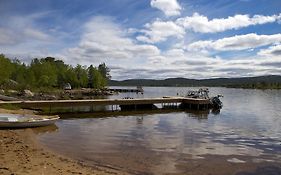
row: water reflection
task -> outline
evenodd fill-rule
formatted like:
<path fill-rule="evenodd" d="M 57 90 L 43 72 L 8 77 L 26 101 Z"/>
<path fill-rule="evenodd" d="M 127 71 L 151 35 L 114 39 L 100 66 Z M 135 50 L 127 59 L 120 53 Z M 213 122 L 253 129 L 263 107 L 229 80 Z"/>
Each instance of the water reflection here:
<path fill-rule="evenodd" d="M 59 129 L 55 124 L 53 125 L 52 125 L 41 127 L 32 128 L 32 131 L 36 134 L 47 134 L 55 132 L 58 132 L 58 128 Z"/>
<path fill-rule="evenodd" d="M 56 124 L 59 128 L 58 132 L 45 134 L 41 135 L 39 139 L 46 145 L 52 149 L 68 156 L 93 164 L 107 164 L 131 172 L 137 171 L 141 174 L 149 173 L 154 174 L 176 173 L 183 174 L 187 174 L 191 171 L 199 173 L 205 170 L 214 174 L 219 174 L 219 172 L 213 172 L 216 165 L 220 165 L 221 169 L 224 174 L 229 174 L 242 167 L 253 167 L 260 163 L 281 164 L 281 105 L 281 93 L 277 93 L 273 91 L 266 92 L 262 91 L 247 91 L 221 88 L 222 89 L 214 89 L 215 93 L 224 94 L 224 106 L 221 111 L 189 111 L 167 110 L 124 112 L 99 113 L 95 115 L 91 114 L 82 114 L 82 116 L 75 114 L 62 116 L 66 120 L 61 120 Z M 168 88 L 167 93 L 172 93 L 175 91 Z"/>
<path fill-rule="evenodd" d="M 220 109 L 213 108 L 211 111 L 213 113 L 211 114 L 218 115 L 220 114 Z"/>
<path fill-rule="evenodd" d="M 142 116 L 144 117 L 148 115 L 160 114 L 164 114 L 175 113 L 184 112 L 195 118 L 202 119 L 207 119 L 209 114 L 210 114 L 210 110 L 203 110 L 197 111 L 199 110 L 193 110 L 169 109 L 157 109 L 153 110 L 146 110 L 126 111 L 117 111 L 111 112 L 113 111 L 96 111 L 92 113 L 91 112 L 87 113 L 68 113 L 60 114 L 60 118 L 65 119 L 85 118 L 106 118 L 115 117 L 134 116 L 138 116 L 136 117 Z"/>
<path fill-rule="evenodd" d="M 138 116 L 136 117 L 137 121 L 137 124 L 143 124 L 143 116 Z"/>

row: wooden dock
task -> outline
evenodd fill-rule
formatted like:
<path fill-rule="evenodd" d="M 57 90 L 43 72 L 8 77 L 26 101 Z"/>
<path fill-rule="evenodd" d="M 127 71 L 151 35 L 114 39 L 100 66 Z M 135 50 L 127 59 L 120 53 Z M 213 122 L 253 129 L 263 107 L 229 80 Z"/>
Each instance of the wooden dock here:
<path fill-rule="evenodd" d="M 0 101 L 0 106 L 7 105 L 15 105 L 19 106 L 23 108 L 38 108 L 47 107 L 51 108 L 60 107 L 66 107 L 87 106 L 106 106 L 110 105 L 115 106 L 113 105 L 126 106 L 134 106 L 149 105 L 162 104 L 162 106 L 166 104 L 181 104 L 187 107 L 193 108 L 197 108 L 199 109 L 203 107 L 208 108 L 211 104 L 209 99 L 197 99 L 193 98 L 175 97 L 164 97 L 162 98 L 148 98 L 126 99 L 103 99 L 81 100 L 58 100 L 36 101 Z"/>

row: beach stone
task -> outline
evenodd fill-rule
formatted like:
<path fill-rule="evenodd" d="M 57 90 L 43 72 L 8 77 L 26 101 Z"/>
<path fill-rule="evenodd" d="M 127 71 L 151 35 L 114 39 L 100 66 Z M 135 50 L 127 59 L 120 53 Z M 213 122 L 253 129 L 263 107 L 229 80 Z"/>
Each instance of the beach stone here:
<path fill-rule="evenodd" d="M 29 97 L 33 97 L 34 96 L 34 92 L 33 94 L 30 90 L 24 90 L 23 93 L 23 95 Z"/>

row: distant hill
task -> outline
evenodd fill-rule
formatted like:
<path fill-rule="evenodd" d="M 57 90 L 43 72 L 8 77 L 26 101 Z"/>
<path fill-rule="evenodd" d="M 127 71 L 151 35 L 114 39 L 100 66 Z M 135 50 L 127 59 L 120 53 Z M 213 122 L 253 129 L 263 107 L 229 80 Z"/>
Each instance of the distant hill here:
<path fill-rule="evenodd" d="M 178 78 L 170 78 L 162 80 L 148 79 L 132 79 L 120 81 L 112 80 L 110 80 L 109 85 L 112 86 L 177 86 L 181 87 L 196 86 L 222 87 L 231 87 L 252 88 L 272 88 L 277 89 L 281 88 L 281 76 L 273 75 L 269 75 L 271 76 L 248 77 L 236 78 L 224 78 L 206 79 L 198 80 L 194 79 Z"/>

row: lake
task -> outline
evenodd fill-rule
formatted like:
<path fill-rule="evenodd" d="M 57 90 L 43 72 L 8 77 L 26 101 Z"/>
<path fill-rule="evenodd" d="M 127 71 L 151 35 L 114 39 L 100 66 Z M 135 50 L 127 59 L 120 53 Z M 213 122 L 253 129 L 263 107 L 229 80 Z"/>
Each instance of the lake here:
<path fill-rule="evenodd" d="M 56 124 L 57 128 L 44 132 L 38 132 L 38 138 L 41 143 L 53 151 L 86 163 L 90 165 L 100 165 L 122 170 L 134 174 L 215 174 L 235 174 L 239 175 L 281 173 L 281 90 L 255 90 L 220 88 L 209 88 L 211 95 L 224 94 L 222 101 L 224 105 L 220 112 L 204 111 L 182 111 L 176 110 L 135 112 L 118 113 L 120 112 L 105 113 L 104 115 L 86 114 L 84 119 L 78 114 L 72 114 L 70 118 L 59 120 Z M 108 98 L 134 97 L 133 98 L 172 96 L 185 93 L 192 88 L 171 87 L 144 87 L 144 94 L 129 93 L 116 95 Z"/>

